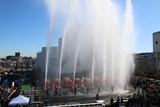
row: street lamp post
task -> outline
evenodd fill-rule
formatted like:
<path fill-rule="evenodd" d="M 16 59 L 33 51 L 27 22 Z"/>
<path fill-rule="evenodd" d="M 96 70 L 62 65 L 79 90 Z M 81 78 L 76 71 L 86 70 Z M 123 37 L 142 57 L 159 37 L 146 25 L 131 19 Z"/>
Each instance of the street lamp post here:
<path fill-rule="evenodd" d="M 36 85 L 34 88 L 34 97 L 35 95 L 34 99 L 36 102 Z"/>
<path fill-rule="evenodd" d="M 38 81 L 36 80 L 35 79 L 35 84 L 34 91 L 35 101 L 37 101 L 36 94 L 37 85 Z"/>

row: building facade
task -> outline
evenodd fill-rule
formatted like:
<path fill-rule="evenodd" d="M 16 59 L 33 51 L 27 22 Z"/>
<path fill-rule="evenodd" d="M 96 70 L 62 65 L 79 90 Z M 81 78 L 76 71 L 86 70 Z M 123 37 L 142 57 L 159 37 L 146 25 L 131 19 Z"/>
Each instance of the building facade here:
<path fill-rule="evenodd" d="M 42 71 L 45 72 L 46 66 L 46 60 L 48 56 L 48 65 L 47 63 L 48 67 L 48 71 L 52 71 L 56 69 L 58 65 L 59 52 L 59 48 L 57 47 L 50 47 L 48 55 L 47 52 L 47 47 L 42 47 L 42 51 L 39 52 L 38 51 L 36 60 L 38 68 Z"/>
<path fill-rule="evenodd" d="M 159 69 L 160 69 L 160 31 L 156 32 L 154 32 L 153 35 L 153 52 L 156 53 L 156 68 Z"/>

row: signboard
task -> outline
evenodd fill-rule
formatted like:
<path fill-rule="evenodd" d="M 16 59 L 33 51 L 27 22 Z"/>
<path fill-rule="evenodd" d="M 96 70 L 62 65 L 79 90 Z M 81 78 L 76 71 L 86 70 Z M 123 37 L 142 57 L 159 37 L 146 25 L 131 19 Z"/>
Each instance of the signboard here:
<path fill-rule="evenodd" d="M 9 88 L 4 88 L 5 91 L 9 90 L 7 89 Z"/>
<path fill-rule="evenodd" d="M 5 79 L 3 88 L 6 90 L 8 90 L 8 80 L 6 80 Z"/>
<path fill-rule="evenodd" d="M 30 85 L 23 85 L 22 87 L 22 91 L 29 91 L 30 89 Z"/>

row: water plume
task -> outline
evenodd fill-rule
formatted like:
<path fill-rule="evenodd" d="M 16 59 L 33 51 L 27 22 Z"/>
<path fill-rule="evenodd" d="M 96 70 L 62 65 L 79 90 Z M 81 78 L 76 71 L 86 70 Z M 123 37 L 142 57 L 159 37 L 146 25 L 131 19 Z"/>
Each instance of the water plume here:
<path fill-rule="evenodd" d="M 116 3 L 110 0 L 45 0 L 49 11 L 50 17 L 49 36 L 54 37 L 52 30 L 57 26 L 56 22 L 60 22 L 65 26 L 59 32 L 63 32 L 60 53 L 59 70 L 58 68 L 59 79 L 61 78 L 61 74 L 66 73 L 73 73 L 72 79 L 76 78 L 75 77 L 77 72 L 88 71 L 90 72 L 90 78 L 92 78 L 92 82 L 94 77 L 98 77 L 102 79 L 104 84 L 105 84 L 106 79 L 110 81 L 110 85 L 118 84 L 121 85 L 126 85 L 126 80 L 129 76 L 134 68 L 133 58 L 132 54 L 134 47 L 134 41 L 133 16 L 133 12 L 131 0 L 126 0 L 126 8 L 123 12 L 124 14 L 121 13 Z M 47 55 L 47 59 L 49 59 L 49 48 L 48 48 Z M 46 69 L 48 63 L 46 59 Z M 50 47 L 48 44 L 47 47 Z"/>

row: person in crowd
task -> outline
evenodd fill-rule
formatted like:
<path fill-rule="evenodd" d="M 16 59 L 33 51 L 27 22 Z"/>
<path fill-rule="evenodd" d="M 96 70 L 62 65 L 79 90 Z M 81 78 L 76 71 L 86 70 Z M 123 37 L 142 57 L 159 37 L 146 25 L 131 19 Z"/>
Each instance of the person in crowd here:
<path fill-rule="evenodd" d="M 99 93 L 97 93 L 96 96 L 96 100 L 99 100 Z"/>
<path fill-rule="evenodd" d="M 89 94 L 89 87 L 87 87 L 87 94 Z"/>
<path fill-rule="evenodd" d="M 136 90 L 136 85 L 134 85 L 134 90 Z"/>
<path fill-rule="evenodd" d="M 56 86 L 55 89 L 55 96 L 57 96 L 58 90 Z"/>
<path fill-rule="evenodd" d="M 117 98 L 117 103 L 116 101 L 118 107 L 119 105 L 119 95 Z"/>
<path fill-rule="evenodd" d="M 124 85 L 124 91 L 126 91 L 126 85 Z"/>
<path fill-rule="evenodd" d="M 113 86 L 111 86 L 111 90 L 113 93 Z"/>
<path fill-rule="evenodd" d="M 98 86 L 98 91 L 100 94 L 100 86 Z"/>
<path fill-rule="evenodd" d="M 47 88 L 46 93 L 47 97 L 49 94 L 49 89 Z"/>
<path fill-rule="evenodd" d="M 1 107 L 5 106 L 4 105 L 4 99 L 2 95 L 0 95 L 1 105 Z"/>
<path fill-rule="evenodd" d="M 48 106 L 47 101 L 44 101 L 44 106 Z"/>
<path fill-rule="evenodd" d="M 114 100 L 112 96 L 110 100 L 111 105 L 113 105 Z"/>
<path fill-rule="evenodd" d="M 77 87 L 75 87 L 74 89 L 74 93 L 76 96 L 77 91 Z"/>
<path fill-rule="evenodd" d="M 121 97 L 121 105 L 123 105 L 123 97 Z"/>

